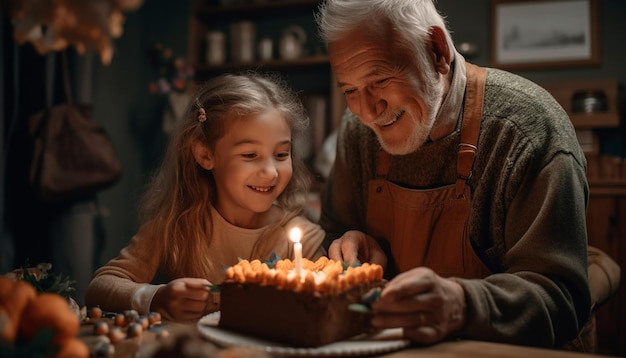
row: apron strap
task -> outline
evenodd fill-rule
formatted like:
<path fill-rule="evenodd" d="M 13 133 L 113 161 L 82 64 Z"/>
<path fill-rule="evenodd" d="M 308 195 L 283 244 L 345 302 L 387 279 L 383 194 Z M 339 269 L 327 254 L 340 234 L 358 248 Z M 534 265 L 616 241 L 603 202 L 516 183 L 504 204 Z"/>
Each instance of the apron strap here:
<path fill-rule="evenodd" d="M 457 197 L 463 196 L 466 182 L 471 177 L 474 158 L 477 147 L 480 125 L 482 117 L 482 113 L 484 93 L 484 86 L 486 75 L 486 69 L 466 62 L 467 82 L 467 88 L 461 133 L 461 142 L 459 145 L 457 165 L 457 170 L 456 193 Z M 385 179 L 390 169 L 392 159 L 391 155 L 382 149 L 379 152 L 376 173 L 378 179 Z"/>
<path fill-rule="evenodd" d="M 463 196 L 466 182 L 471 178 L 474 159 L 477 148 L 483 106 L 484 92 L 484 87 L 486 75 L 486 70 L 482 68 L 466 62 L 467 84 L 463 120 L 461 130 L 461 138 L 458 151 L 457 170 L 456 193 L 457 197 Z"/>

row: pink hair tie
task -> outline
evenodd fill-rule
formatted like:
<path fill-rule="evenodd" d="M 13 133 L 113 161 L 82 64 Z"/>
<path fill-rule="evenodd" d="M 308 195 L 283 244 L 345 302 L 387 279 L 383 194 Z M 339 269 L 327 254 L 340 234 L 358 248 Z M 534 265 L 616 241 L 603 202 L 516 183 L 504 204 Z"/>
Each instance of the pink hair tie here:
<path fill-rule="evenodd" d="M 200 107 L 198 110 L 198 121 L 201 122 L 201 123 L 206 121 L 206 112 L 204 108 Z"/>

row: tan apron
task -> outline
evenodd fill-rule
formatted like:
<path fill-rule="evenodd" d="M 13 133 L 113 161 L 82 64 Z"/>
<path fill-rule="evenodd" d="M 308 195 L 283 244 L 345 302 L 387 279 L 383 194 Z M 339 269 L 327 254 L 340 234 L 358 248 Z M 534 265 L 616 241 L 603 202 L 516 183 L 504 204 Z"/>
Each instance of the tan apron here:
<path fill-rule="evenodd" d="M 466 64 L 467 74 L 467 88 L 457 164 L 458 179 L 456 183 L 436 189 L 422 190 L 407 189 L 385 180 L 393 158 L 386 152 L 381 150 L 377 166 L 377 178 L 368 182 L 367 232 L 380 240 L 386 240 L 383 246 L 389 245 L 395 264 L 394 270 L 401 272 L 420 266 L 427 266 L 443 277 L 483 278 L 489 275 L 490 271 L 475 254 L 470 241 L 467 227 L 470 213 L 471 193 L 466 181 L 470 179 L 482 116 L 483 95 L 486 70 L 471 64 Z"/>

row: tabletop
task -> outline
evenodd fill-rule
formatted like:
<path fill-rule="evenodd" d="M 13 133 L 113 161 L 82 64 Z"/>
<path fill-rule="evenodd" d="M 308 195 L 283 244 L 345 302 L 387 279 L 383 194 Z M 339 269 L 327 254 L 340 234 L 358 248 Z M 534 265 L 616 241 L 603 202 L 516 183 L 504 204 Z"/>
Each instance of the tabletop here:
<path fill-rule="evenodd" d="M 427 347 L 409 347 L 405 349 L 383 355 L 382 357 L 391 358 L 435 357 L 445 358 L 450 357 L 483 358 L 518 358 L 538 357 L 545 358 L 584 358 L 599 357 L 608 358 L 604 355 L 591 354 L 552 349 L 548 349 L 511 345 L 498 343 L 464 340 L 443 342 Z"/>
<path fill-rule="evenodd" d="M 145 330 L 141 335 L 132 338 L 126 337 L 112 344 L 111 351 L 106 355 L 99 354 L 100 357 L 117 358 L 133 357 L 138 358 L 151 358 L 155 352 L 164 347 L 173 347 L 184 337 L 185 344 L 193 346 L 197 350 L 205 351 L 212 350 L 216 352 L 225 351 L 229 352 L 220 356 L 236 358 L 262 358 L 277 357 L 282 355 L 263 354 L 253 349 L 241 349 L 241 347 L 221 347 L 206 339 L 204 335 L 200 333 L 197 323 L 171 323 L 167 322 L 158 327 Z M 434 357 L 501 358 L 531 357 L 554 358 L 608 358 L 604 355 L 591 354 L 552 349 L 547 349 L 488 342 L 465 340 L 456 340 L 443 342 L 428 346 L 411 346 L 379 355 L 377 357 L 394 358 Z M 90 347 L 93 357 L 95 348 L 107 338 L 94 336 L 94 327 L 93 323 L 83 323 L 79 335 Z M 164 337 L 158 333 L 164 329 L 170 333 Z M 377 355 L 368 355 L 369 358 Z M 219 356 L 207 354 L 206 356 Z"/>

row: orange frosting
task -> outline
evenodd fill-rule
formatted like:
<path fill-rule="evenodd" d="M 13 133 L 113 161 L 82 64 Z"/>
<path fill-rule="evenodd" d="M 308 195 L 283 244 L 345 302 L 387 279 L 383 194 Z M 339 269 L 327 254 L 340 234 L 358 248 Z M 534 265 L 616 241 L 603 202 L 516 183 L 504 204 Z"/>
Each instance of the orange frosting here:
<path fill-rule="evenodd" d="M 240 283 L 252 283 L 297 291 L 308 292 L 333 293 L 342 291 L 360 284 L 382 280 L 383 274 L 382 266 L 375 264 L 365 263 L 357 267 L 349 266 L 344 270 L 342 262 L 330 259 L 326 257 L 322 257 L 315 261 L 304 258 L 302 260 L 302 274 L 299 278 L 295 272 L 295 263 L 289 259 L 283 259 L 276 262 L 274 268 L 270 269 L 267 264 L 257 259 L 251 261 L 242 260 L 226 270 L 226 280 L 234 281 Z"/>

